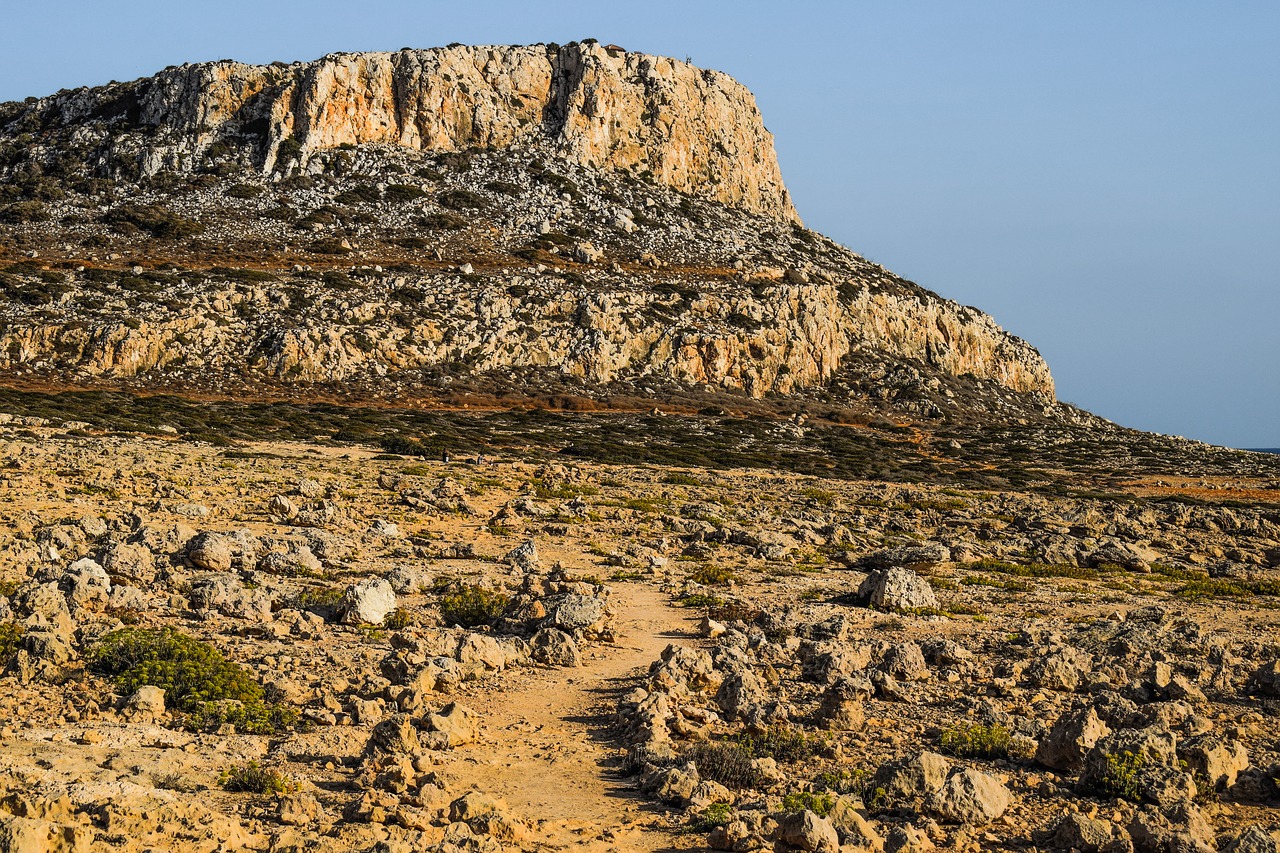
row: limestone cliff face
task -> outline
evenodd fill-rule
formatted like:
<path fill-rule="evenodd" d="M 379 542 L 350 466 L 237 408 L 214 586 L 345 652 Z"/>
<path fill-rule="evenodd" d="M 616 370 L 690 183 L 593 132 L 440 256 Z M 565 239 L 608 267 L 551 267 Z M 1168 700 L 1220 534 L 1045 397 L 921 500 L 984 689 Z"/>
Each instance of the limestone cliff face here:
<path fill-rule="evenodd" d="M 264 169 L 345 144 L 380 143 L 435 152 L 544 146 L 589 168 L 646 172 L 660 185 L 789 221 L 798 218 L 783 183 L 772 143 L 750 91 L 728 76 L 663 57 L 605 49 L 591 42 L 564 46 L 453 47 L 385 53 L 334 54 L 313 62 L 256 66 L 227 61 L 175 67 L 133 83 L 64 92 L 29 105 L 16 121 L 33 118 L 42 127 L 87 128 L 94 124 L 142 131 L 138 138 L 114 140 L 113 156 L 136 157 L 143 174 L 188 167 L 218 142 L 251 145 Z"/>
<path fill-rule="evenodd" d="M 557 282 L 529 282 L 533 292 L 526 298 L 512 297 L 504 287 L 467 284 L 442 278 L 429 282 L 430 298 L 409 317 L 389 293 L 403 284 L 394 279 L 353 299 L 327 300 L 323 309 L 300 320 L 284 320 L 268 292 L 206 291 L 190 309 L 136 323 L 18 322 L 0 334 L 0 370 L 38 366 L 103 378 L 133 378 L 171 374 L 256 376 L 288 383 L 331 382 L 392 376 L 408 371 L 465 363 L 471 372 L 486 374 L 521 368 L 548 368 L 595 385 L 644 377 L 740 390 L 754 397 L 802 391 L 828 382 L 851 353 L 861 352 L 920 362 L 948 375 L 972 374 L 1016 391 L 1053 396 L 1053 382 L 1042 359 L 1028 344 L 999 330 L 987 316 L 942 300 L 930 302 L 862 290 L 849 301 L 829 284 L 780 285 L 759 298 L 742 289 L 706 293 L 687 306 L 678 322 L 655 321 L 672 299 L 645 289 L 562 289 Z"/>

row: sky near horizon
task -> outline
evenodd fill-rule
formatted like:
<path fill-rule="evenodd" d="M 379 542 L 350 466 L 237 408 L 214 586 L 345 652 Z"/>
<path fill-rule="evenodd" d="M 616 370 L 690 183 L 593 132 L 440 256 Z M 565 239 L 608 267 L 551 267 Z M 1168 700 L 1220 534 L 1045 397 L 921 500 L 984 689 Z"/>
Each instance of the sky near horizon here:
<path fill-rule="evenodd" d="M 331 52 L 474 44 L 562 42 L 592 37 L 726 71 L 752 89 L 775 140 L 784 177 L 806 225 L 946 297 L 980 308 L 1042 351 L 1057 382 L 1058 396 L 1124 425 L 1239 447 L 1280 447 L 1280 3 L 1141 0 L 1029 3 L 1024 0 L 899 0 L 895 2 L 593 2 L 331 2 L 63 2 L 10 5 L 0 37 L 0 101 L 148 75 L 169 65 L 225 58 L 254 62 L 309 60 Z"/>

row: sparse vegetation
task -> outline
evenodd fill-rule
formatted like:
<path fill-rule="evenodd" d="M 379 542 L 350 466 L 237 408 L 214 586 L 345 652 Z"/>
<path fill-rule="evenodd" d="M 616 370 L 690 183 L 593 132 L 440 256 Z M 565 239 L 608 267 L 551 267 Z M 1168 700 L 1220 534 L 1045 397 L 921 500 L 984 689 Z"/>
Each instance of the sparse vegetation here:
<path fill-rule="evenodd" d="M 261 766 L 255 761 L 251 761 L 246 764 L 232 768 L 224 772 L 220 779 L 220 784 L 226 791 L 259 794 L 284 794 L 296 789 L 296 784 L 292 779 L 279 771 Z"/>
<path fill-rule="evenodd" d="M 1012 738 L 1008 730 L 1004 726 L 960 723 L 942 732 L 939 744 L 940 752 L 958 757 L 989 759 L 1009 757 Z"/>
<path fill-rule="evenodd" d="M 438 601 L 442 620 L 447 624 L 454 624 L 469 628 L 491 623 L 501 617 L 508 604 L 508 598 L 504 593 L 479 585 L 457 583 L 438 593 Z"/>

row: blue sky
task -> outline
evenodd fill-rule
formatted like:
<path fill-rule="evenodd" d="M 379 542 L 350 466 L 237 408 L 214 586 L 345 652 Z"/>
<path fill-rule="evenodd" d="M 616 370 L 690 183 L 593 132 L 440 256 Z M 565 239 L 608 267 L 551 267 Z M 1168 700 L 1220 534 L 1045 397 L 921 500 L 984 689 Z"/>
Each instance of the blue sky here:
<path fill-rule="evenodd" d="M 1280 446 L 1280 4 L 1272 2 L 1025 2 L 695 2 L 364 2 L 55 2 L 11 5 L 0 38 L 0 101 L 145 75 L 170 64 L 224 58 L 255 62 L 309 59 L 337 50 L 381 50 L 463 43 L 526 43 L 594 38 L 727 71 L 753 89 L 776 140 L 784 175 L 806 224 L 945 296 L 980 308 L 1042 350 L 1057 380 L 1059 396 L 1125 425 L 1236 446 Z"/>

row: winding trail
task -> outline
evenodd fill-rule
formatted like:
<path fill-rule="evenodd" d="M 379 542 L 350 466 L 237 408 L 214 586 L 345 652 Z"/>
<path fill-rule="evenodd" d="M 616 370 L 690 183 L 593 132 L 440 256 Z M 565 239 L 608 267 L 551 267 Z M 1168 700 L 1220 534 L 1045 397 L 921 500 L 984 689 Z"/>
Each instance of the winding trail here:
<path fill-rule="evenodd" d="M 669 643 L 691 640 L 694 624 L 689 612 L 670 607 L 668 596 L 642 584 L 622 583 L 611 586 L 618 633 L 617 645 L 592 646 L 585 652 L 581 668 L 533 670 L 519 680 L 511 678 L 497 691 L 467 698 L 484 714 L 486 745 L 468 758 L 467 779 L 482 791 L 504 798 L 514 814 L 536 823 L 535 835 L 550 849 L 645 851 L 672 850 L 672 835 L 652 828 L 653 812 L 636 791 L 617 777 L 621 759 L 609 728 L 618 697 L 642 682 L 649 666 Z"/>

